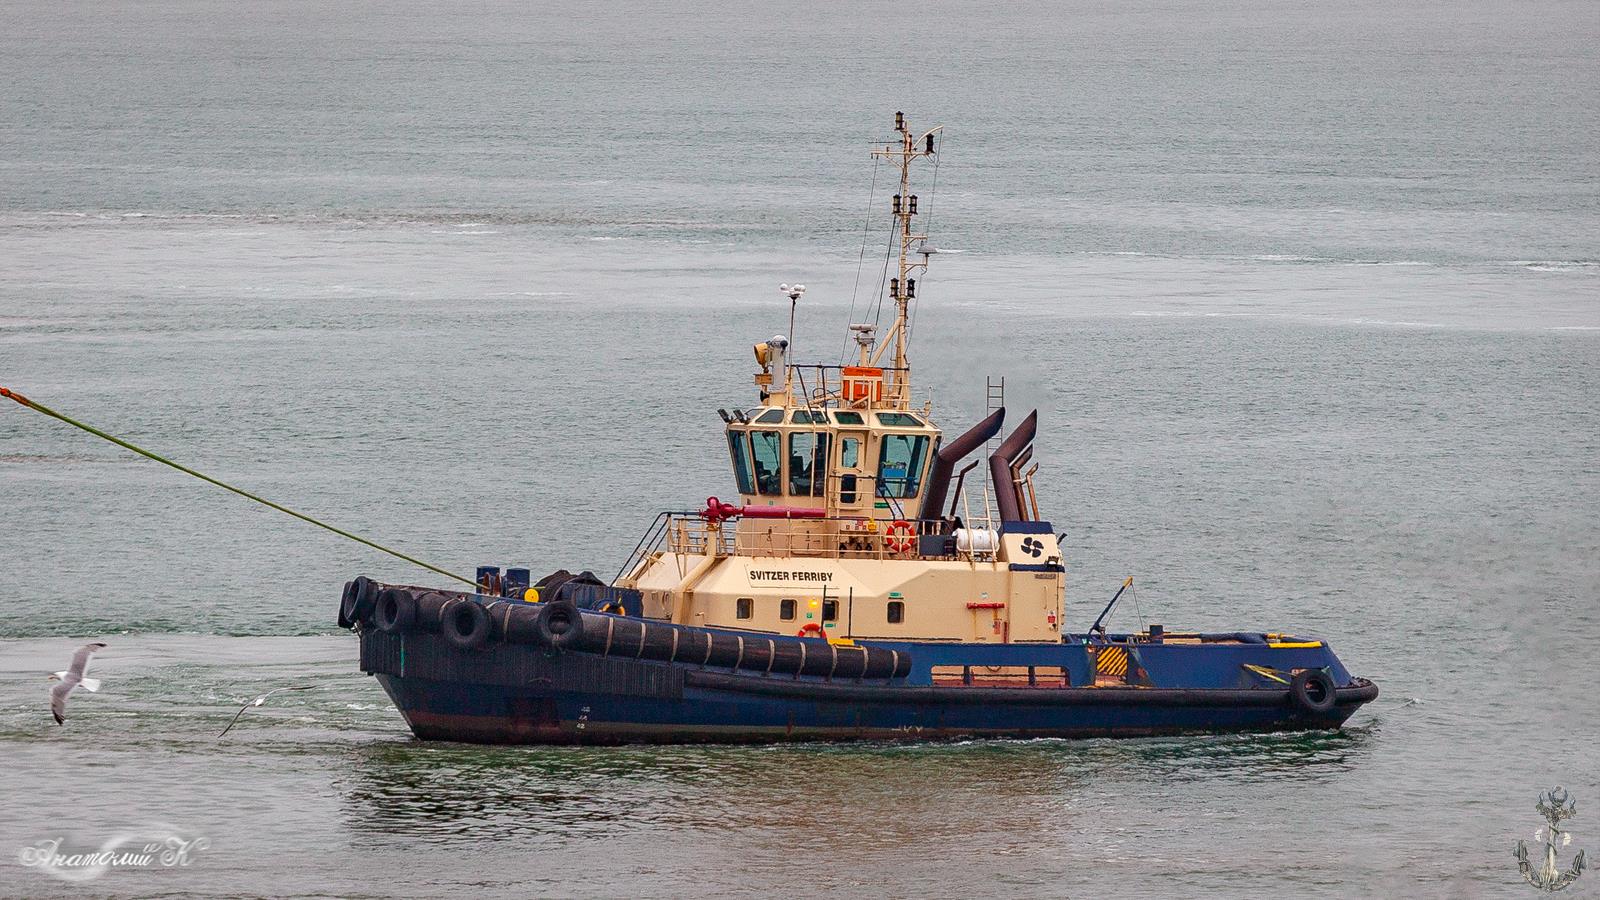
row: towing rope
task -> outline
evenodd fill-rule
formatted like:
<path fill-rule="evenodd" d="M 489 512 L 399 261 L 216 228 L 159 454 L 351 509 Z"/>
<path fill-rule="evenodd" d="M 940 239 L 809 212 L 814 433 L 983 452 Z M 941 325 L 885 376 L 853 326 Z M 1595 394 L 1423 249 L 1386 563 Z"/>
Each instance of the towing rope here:
<path fill-rule="evenodd" d="M 343 530 L 302 513 L 273 502 L 192 469 L 81 422 L 75 420 L 5 387 L 0 387 L 0 396 L 11 399 L 22 405 L 155 461 L 273 509 L 433 572 L 476 587 L 475 581 L 448 571 L 367 539 Z"/>

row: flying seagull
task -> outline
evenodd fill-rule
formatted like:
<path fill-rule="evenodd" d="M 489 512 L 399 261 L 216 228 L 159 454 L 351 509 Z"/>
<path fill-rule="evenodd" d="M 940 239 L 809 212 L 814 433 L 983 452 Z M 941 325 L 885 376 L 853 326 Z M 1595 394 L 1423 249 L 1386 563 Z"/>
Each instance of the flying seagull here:
<path fill-rule="evenodd" d="M 301 685 L 277 688 L 255 698 L 241 707 L 229 724 L 219 736 L 219 738 L 225 736 L 237 722 L 247 709 L 263 705 L 267 698 L 277 693 L 285 691 L 295 691 L 311 689 L 312 685 Z"/>
<path fill-rule="evenodd" d="M 51 688 L 51 711 L 58 724 L 64 724 L 66 700 L 73 690 L 80 685 L 90 692 L 97 692 L 100 686 L 100 680 L 85 677 L 85 673 L 92 656 L 97 652 L 106 648 L 107 644 L 100 642 L 95 642 L 83 646 L 76 651 L 67 670 L 51 674 L 47 680 L 60 682 Z"/>

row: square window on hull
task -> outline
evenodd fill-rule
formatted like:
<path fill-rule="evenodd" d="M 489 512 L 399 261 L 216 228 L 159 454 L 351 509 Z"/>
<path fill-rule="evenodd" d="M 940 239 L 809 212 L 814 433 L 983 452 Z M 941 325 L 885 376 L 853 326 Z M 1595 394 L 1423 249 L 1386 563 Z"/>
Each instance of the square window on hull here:
<path fill-rule="evenodd" d="M 796 600 L 789 598 L 785 598 L 780 601 L 780 619 L 787 621 L 793 621 L 796 617 Z"/>
<path fill-rule="evenodd" d="M 887 606 L 887 622 L 891 624 L 899 624 L 904 622 L 904 605 L 903 601 L 890 601 Z"/>
<path fill-rule="evenodd" d="M 753 618 L 753 598 L 743 597 L 736 599 L 736 617 L 739 619 L 749 619 Z"/>

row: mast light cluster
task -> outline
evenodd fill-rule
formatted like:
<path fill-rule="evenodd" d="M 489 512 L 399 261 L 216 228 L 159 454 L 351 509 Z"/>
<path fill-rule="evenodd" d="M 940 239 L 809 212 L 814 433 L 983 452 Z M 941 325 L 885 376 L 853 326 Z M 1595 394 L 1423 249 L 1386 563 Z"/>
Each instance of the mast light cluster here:
<path fill-rule="evenodd" d="M 871 150 L 871 156 L 889 160 L 899 171 L 899 189 L 890 200 L 897 246 L 890 249 L 899 266 L 887 281 L 887 295 L 894 305 L 894 320 L 881 335 L 878 323 L 850 323 L 849 328 L 860 352 L 855 366 L 832 367 L 840 370 L 830 375 L 824 366 L 813 372 L 790 366 L 797 305 L 807 288 L 802 284 L 781 284 L 778 291 L 791 301 L 789 335 L 777 335 L 754 346 L 754 355 L 762 371 L 754 377 L 762 404 L 811 406 L 831 401 L 852 404 L 885 403 L 908 409 L 911 383 L 908 355 L 910 304 L 917 296 L 917 277 L 927 270 L 933 249 L 927 244 L 927 235 L 912 231 L 912 220 L 919 212 L 919 196 L 910 192 L 910 167 L 913 161 L 935 154 L 935 137 L 944 126 L 914 136 L 901 112 L 895 113 L 895 138 Z M 729 423 L 742 421 L 734 412 Z"/>
<path fill-rule="evenodd" d="M 914 233 L 911 226 L 912 219 L 918 212 L 918 196 L 910 192 L 910 166 L 914 160 L 935 154 L 935 136 L 944 126 L 938 126 L 917 137 L 913 136 L 902 111 L 895 114 L 896 140 L 872 151 L 873 156 L 887 159 L 900 170 L 899 190 L 891 199 L 891 210 L 896 222 L 895 232 L 898 239 L 898 271 L 889 281 L 889 297 L 895 305 L 896 317 L 884 341 L 871 356 L 870 362 L 875 365 L 885 351 L 892 347 L 892 370 L 890 376 L 894 382 L 908 381 L 907 343 L 909 328 L 909 302 L 915 298 L 916 275 L 928 266 L 927 235 Z M 920 260 L 912 259 L 914 253 L 921 256 Z M 921 248 L 913 249 L 920 242 Z"/>

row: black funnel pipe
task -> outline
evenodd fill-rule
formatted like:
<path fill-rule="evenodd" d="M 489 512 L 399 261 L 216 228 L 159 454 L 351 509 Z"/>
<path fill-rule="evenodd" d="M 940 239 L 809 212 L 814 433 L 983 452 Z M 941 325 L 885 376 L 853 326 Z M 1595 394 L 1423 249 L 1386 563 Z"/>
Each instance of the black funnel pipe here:
<path fill-rule="evenodd" d="M 923 518 L 934 518 L 939 516 L 944 504 L 955 465 L 998 432 L 1003 424 L 1005 409 L 1001 407 L 956 439 L 942 446 L 937 453 L 934 465 L 929 477 L 926 497 L 921 507 Z"/>
<path fill-rule="evenodd" d="M 1004 440 L 989 460 L 991 476 L 1002 521 L 1022 521 L 1020 489 L 1016 483 L 1013 471 L 1014 462 L 1031 443 L 1037 430 L 1037 410 L 1028 415 L 1014 432 Z"/>

